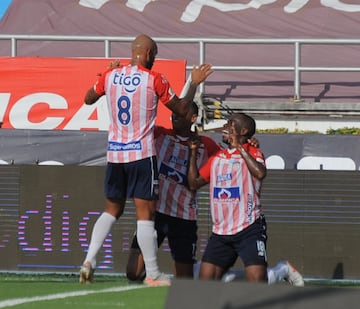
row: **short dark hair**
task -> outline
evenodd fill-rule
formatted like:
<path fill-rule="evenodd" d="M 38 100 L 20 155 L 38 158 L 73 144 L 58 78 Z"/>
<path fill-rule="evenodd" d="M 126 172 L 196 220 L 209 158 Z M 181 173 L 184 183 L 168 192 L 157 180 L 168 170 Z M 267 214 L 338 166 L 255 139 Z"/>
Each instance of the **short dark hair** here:
<path fill-rule="evenodd" d="M 248 132 L 247 137 L 250 138 L 255 134 L 256 130 L 256 124 L 254 119 L 250 116 L 244 113 L 235 113 L 231 115 L 230 120 L 231 123 L 234 123 L 234 126 L 237 133 L 240 133 L 241 129 L 244 128 L 248 129 Z"/>

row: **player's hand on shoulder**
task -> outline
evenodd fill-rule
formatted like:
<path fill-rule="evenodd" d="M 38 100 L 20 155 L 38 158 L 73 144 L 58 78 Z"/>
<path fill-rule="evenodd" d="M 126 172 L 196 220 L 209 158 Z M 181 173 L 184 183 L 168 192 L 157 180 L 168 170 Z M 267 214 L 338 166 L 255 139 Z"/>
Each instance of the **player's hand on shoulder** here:
<path fill-rule="evenodd" d="M 255 137 L 250 137 L 252 138 L 248 139 L 248 143 L 252 146 L 258 148 L 260 147 L 260 144 L 257 138 Z"/>
<path fill-rule="evenodd" d="M 120 67 L 120 60 L 114 60 L 110 62 L 108 66 L 108 69 L 113 69 L 119 67 Z"/>

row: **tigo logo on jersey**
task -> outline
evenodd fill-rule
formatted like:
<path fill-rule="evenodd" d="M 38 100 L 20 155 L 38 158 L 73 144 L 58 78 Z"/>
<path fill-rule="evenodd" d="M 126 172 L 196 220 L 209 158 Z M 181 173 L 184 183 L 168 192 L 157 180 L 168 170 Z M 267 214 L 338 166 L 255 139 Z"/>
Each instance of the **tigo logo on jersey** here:
<path fill-rule="evenodd" d="M 115 85 L 119 85 L 124 86 L 125 91 L 129 93 L 135 92 L 135 91 L 140 84 L 141 82 L 141 74 L 139 73 L 135 73 L 131 75 L 126 75 L 123 73 L 119 74 L 118 72 L 115 72 L 113 78 L 113 84 Z"/>
<path fill-rule="evenodd" d="M 232 201 L 239 200 L 240 198 L 240 191 L 239 187 L 235 187 L 225 188 L 214 187 L 213 192 L 214 199 L 216 199 L 224 201 Z"/>

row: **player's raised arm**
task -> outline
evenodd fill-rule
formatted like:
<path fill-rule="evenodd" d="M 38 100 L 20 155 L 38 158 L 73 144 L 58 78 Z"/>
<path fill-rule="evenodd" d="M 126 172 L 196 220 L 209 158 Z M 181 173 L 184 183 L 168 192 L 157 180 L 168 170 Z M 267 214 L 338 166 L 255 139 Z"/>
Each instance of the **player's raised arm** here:
<path fill-rule="evenodd" d="M 200 143 L 200 139 L 197 133 L 197 129 L 195 126 L 195 134 L 192 135 L 189 141 L 189 150 L 188 171 L 188 175 L 187 173 L 188 179 L 189 189 L 193 191 L 195 191 L 201 187 L 208 183 L 208 182 L 201 177 L 198 170 L 197 163 L 197 151 Z"/>
<path fill-rule="evenodd" d="M 199 66 L 194 66 L 192 70 L 191 77 L 191 81 L 184 97 L 180 98 L 175 94 L 172 99 L 165 105 L 175 113 L 183 117 L 187 115 L 191 109 L 191 105 L 197 90 L 198 85 L 205 81 L 209 75 L 213 73 L 212 66 L 209 64 L 202 64 Z"/>

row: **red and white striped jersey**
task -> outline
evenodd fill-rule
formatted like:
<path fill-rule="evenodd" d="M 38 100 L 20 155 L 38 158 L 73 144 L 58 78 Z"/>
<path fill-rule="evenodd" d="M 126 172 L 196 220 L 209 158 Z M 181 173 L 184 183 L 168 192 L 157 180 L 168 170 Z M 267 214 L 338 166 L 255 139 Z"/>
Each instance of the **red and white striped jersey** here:
<path fill-rule="evenodd" d="M 157 127 L 155 130 L 155 135 L 157 155 L 159 175 L 159 199 L 157 203 L 157 211 L 164 214 L 175 217 L 187 220 L 197 220 L 197 207 L 196 194 L 188 189 L 187 172 L 187 163 L 189 155 L 188 138 L 175 135 L 174 130 Z M 216 142 L 205 136 L 201 136 L 202 142 L 198 150 L 197 161 L 198 166 L 203 166 L 210 156 L 214 154 L 220 149 Z"/>
<path fill-rule="evenodd" d="M 210 182 L 210 206 L 213 225 L 213 233 L 221 235 L 233 235 L 243 230 L 253 223 L 262 214 L 262 210 L 260 201 L 261 181 L 252 176 L 238 149 L 226 149 L 220 151 L 207 162 L 199 171 L 201 177 Z M 265 165 L 265 159 L 261 150 L 248 144 L 243 144 L 244 149 L 259 162 Z"/>
<path fill-rule="evenodd" d="M 153 134 L 157 112 L 158 99 L 165 104 L 169 102 L 174 95 L 174 93 L 169 83 L 162 74 L 149 70 L 141 66 L 133 66 L 129 65 L 106 71 L 106 72 L 100 76 L 94 87 L 95 92 L 100 95 L 106 94 L 107 101 L 110 119 L 110 123 L 108 139 L 107 160 L 114 163 L 123 163 L 135 161 L 149 157 L 156 154 Z"/>

